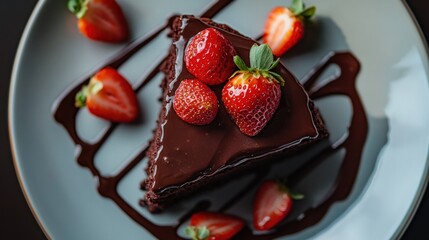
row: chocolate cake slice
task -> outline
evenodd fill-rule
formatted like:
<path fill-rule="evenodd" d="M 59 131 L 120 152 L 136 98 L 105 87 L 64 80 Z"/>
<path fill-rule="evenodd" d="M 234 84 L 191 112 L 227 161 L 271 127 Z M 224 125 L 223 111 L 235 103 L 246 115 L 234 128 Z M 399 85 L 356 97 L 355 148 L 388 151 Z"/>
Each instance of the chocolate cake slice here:
<path fill-rule="evenodd" d="M 243 58 L 245 62 L 249 65 L 249 51 L 255 41 L 242 35 L 228 26 L 216 23 L 209 19 L 201 19 L 191 16 L 177 16 L 171 24 L 173 43 L 162 70 L 167 75 L 161 86 L 163 88 L 162 107 L 154 137 L 147 154 L 149 161 L 146 171 L 148 176 L 142 185 L 146 192 L 142 203 L 146 205 L 150 211 L 157 211 L 179 197 L 190 194 L 201 187 L 206 186 L 225 178 L 237 176 L 236 174 L 244 170 L 260 164 L 271 164 L 274 159 L 281 157 L 286 160 L 287 156 L 308 145 L 316 142 L 327 137 L 328 133 L 319 113 L 303 88 L 293 75 L 281 63 L 275 69 L 286 81 L 285 86 L 281 88 L 282 94 L 280 104 L 276 112 L 265 128 L 256 136 L 250 137 L 242 133 L 230 118 L 221 101 L 221 92 L 223 84 L 211 87 L 217 95 L 220 104 L 218 113 L 214 121 L 208 125 L 202 126 L 191 125 L 181 120 L 172 108 L 172 102 L 175 92 L 181 80 L 190 78 L 194 78 L 186 69 L 184 62 L 184 52 L 188 41 L 199 32 L 204 29 L 211 27 L 218 29 L 227 38 L 231 41 L 238 55 Z"/>

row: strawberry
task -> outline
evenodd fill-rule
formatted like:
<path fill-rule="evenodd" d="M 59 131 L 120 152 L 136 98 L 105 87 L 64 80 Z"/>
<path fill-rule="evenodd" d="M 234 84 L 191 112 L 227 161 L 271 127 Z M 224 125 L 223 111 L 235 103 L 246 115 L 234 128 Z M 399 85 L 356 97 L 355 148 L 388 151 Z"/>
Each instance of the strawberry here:
<path fill-rule="evenodd" d="M 209 212 L 199 212 L 192 215 L 191 219 L 190 224 L 185 230 L 186 235 L 190 237 L 194 240 L 225 240 L 230 239 L 239 232 L 240 232 L 244 225 L 243 220 L 237 217 L 229 215 Z"/>
<path fill-rule="evenodd" d="M 261 184 L 256 193 L 254 201 L 253 210 L 253 225 L 256 230 L 262 231 L 269 230 L 276 226 L 280 222 L 289 214 L 292 208 L 293 203 L 293 199 L 302 199 L 304 195 L 293 193 L 282 183 L 278 181 L 272 180 L 267 180 Z"/>
<path fill-rule="evenodd" d="M 235 123 L 244 134 L 251 136 L 255 136 L 264 128 L 275 112 L 280 102 L 281 94 L 280 85 L 284 84 L 283 78 L 278 74 L 272 71 L 279 62 L 278 58 L 274 63 L 273 55 L 269 46 L 265 44 L 258 46 L 255 43 L 250 50 L 250 60 L 251 66 L 249 69 L 239 56 L 234 56 L 234 61 L 240 70 L 234 73 L 222 90 L 222 99 L 226 109 Z"/>
<path fill-rule="evenodd" d="M 211 85 L 216 85 L 225 82 L 235 69 L 235 66 L 233 60 L 233 56 L 236 54 L 231 42 L 217 30 L 213 28 L 208 28 L 201 31 L 194 36 L 187 45 L 185 52 L 185 61 L 186 67 L 190 73 L 206 84 Z"/>
<path fill-rule="evenodd" d="M 76 107 L 82 107 L 86 105 L 89 111 L 96 116 L 115 122 L 129 122 L 133 121 L 137 118 L 139 111 L 137 98 L 130 84 L 124 77 L 120 75 L 116 69 L 110 68 L 104 68 L 91 78 L 89 85 L 83 87 L 81 91 L 77 93 L 75 103 Z"/>
<path fill-rule="evenodd" d="M 115 43 L 127 41 L 129 35 L 129 31 L 126 19 L 118 3 L 114 0 L 68 0 L 68 7 L 71 12 L 75 14 L 78 19 L 78 28 L 83 35 L 91 39 L 99 41 Z"/>
<path fill-rule="evenodd" d="M 286 51 L 296 44 L 302 37 L 304 33 L 304 27 L 303 20 L 311 18 L 315 13 L 316 9 L 314 6 L 306 8 L 302 0 L 293 0 L 291 7 L 287 8 L 285 7 L 276 7 L 268 15 L 265 25 L 263 38 L 263 42 L 268 44 L 271 48 L 275 56 L 282 56 Z"/>
<path fill-rule="evenodd" d="M 175 93 L 175 96 L 173 102 L 173 107 L 177 115 L 183 120 L 188 123 L 196 125 L 204 125 L 208 124 L 213 121 L 217 114 L 218 110 L 218 101 L 216 96 L 214 92 L 206 85 L 200 81 L 196 79 L 186 79 L 181 82 Z"/>

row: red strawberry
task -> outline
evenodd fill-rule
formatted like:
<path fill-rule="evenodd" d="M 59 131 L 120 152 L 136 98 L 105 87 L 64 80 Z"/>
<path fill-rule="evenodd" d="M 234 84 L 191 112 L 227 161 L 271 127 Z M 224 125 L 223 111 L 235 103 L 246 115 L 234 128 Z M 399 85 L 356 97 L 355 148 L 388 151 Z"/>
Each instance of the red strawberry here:
<path fill-rule="evenodd" d="M 276 226 L 280 222 L 289 214 L 292 208 L 293 203 L 293 199 L 301 199 L 304 197 L 302 195 L 290 192 L 286 186 L 280 182 L 272 180 L 269 180 L 262 183 L 258 189 L 255 196 L 253 210 L 253 225 L 256 230 L 264 231 L 269 230 Z"/>
<path fill-rule="evenodd" d="M 190 225 L 186 228 L 185 233 L 194 240 L 226 240 L 230 239 L 239 232 L 240 232 L 244 225 L 244 221 L 239 218 L 234 216 L 223 214 L 208 212 L 199 212 L 192 215 Z"/>
<path fill-rule="evenodd" d="M 250 56 L 251 68 L 248 68 L 244 62 L 239 56 L 235 56 L 234 60 L 240 70 L 235 73 L 224 87 L 222 93 L 222 99 L 226 109 L 242 133 L 251 136 L 255 136 L 264 128 L 275 112 L 280 102 L 281 95 L 280 84 L 283 85 L 284 81 L 280 75 L 272 71 L 279 62 L 279 58 L 274 62 L 273 56 L 271 51 L 267 44 L 259 46 L 255 44 L 250 51 Z"/>
<path fill-rule="evenodd" d="M 304 29 L 303 20 L 311 18 L 315 13 L 316 9 L 314 6 L 306 8 L 302 0 L 294 0 L 291 7 L 288 8 L 284 7 L 275 7 L 269 14 L 265 24 L 263 41 L 269 45 L 276 56 L 280 56 L 297 43 L 303 37 Z"/>
<path fill-rule="evenodd" d="M 203 125 L 208 124 L 214 120 L 218 111 L 218 103 L 217 98 L 214 92 L 206 85 L 200 81 L 196 79 L 188 79 L 182 81 L 176 91 L 173 103 L 173 107 L 177 115 L 183 120 L 191 124 L 199 125 Z"/>
<path fill-rule="evenodd" d="M 212 85 L 216 85 L 225 82 L 233 72 L 235 68 L 233 57 L 236 53 L 234 48 L 229 40 L 221 33 L 217 30 L 213 28 L 208 28 L 203 30 L 194 36 L 189 42 L 185 51 L 185 62 L 187 70 L 205 84 Z"/>
<path fill-rule="evenodd" d="M 129 36 L 129 31 L 127 22 L 123 13 L 120 7 L 115 0 L 68 0 L 68 9 L 78 17 L 78 26 L 81 33 L 85 36 L 91 39 L 100 41 L 117 43 L 118 42 L 122 42 L 127 40 Z"/>
<path fill-rule="evenodd" d="M 117 72 L 119 71 L 112 68 L 104 68 L 97 73 L 90 81 L 88 86 L 84 86 L 80 92 L 76 96 L 76 106 L 79 107 L 87 106 L 89 111 L 96 116 L 115 122 L 129 122 L 134 121 L 137 117 L 139 112 L 137 99 L 135 93 L 127 80 Z"/>

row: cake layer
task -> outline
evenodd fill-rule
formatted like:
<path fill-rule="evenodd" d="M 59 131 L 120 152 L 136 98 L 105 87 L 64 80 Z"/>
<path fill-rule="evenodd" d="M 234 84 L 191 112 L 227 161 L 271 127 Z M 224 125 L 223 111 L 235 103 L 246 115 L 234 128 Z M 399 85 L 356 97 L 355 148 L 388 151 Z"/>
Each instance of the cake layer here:
<path fill-rule="evenodd" d="M 285 79 L 286 83 L 282 90 L 281 102 L 276 112 L 265 128 L 256 137 L 250 137 L 240 132 L 226 111 L 221 100 L 221 92 L 223 85 L 211 87 L 217 95 L 220 105 L 218 114 L 211 124 L 204 126 L 194 126 L 181 120 L 172 108 L 172 101 L 176 90 L 181 80 L 195 78 L 187 71 L 183 61 L 185 49 L 188 41 L 200 31 L 209 27 L 215 27 L 225 35 L 232 43 L 240 57 L 249 65 L 249 51 L 255 41 L 240 34 L 226 25 L 215 23 L 208 19 L 200 19 L 190 16 L 179 16 L 172 22 L 172 32 L 173 44 L 168 57 L 163 67 L 166 77 L 163 83 L 162 109 L 158 121 L 158 126 L 155 135 L 148 152 L 149 164 L 147 169 L 148 177 L 144 183 L 144 187 L 147 191 L 144 202 L 148 205 L 150 210 L 156 210 L 162 204 L 170 201 L 180 196 L 188 194 L 201 187 L 258 163 L 269 164 L 277 157 L 286 156 L 311 143 L 327 137 L 328 134 L 319 113 L 303 88 L 291 73 L 281 64 L 274 70 Z"/>

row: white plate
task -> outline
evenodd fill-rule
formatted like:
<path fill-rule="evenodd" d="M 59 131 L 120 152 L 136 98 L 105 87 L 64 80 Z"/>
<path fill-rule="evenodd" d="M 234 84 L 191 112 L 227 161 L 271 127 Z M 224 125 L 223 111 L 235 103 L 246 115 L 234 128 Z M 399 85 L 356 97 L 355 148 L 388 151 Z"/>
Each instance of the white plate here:
<path fill-rule="evenodd" d="M 308 30 L 312 47 L 305 51 L 293 50 L 284 62 L 297 77 L 301 78 L 330 51 L 345 50 L 353 52 L 361 62 L 362 68 L 358 78 L 357 87 L 368 117 L 369 131 L 357 179 L 352 192 L 347 199 L 333 205 L 320 223 L 287 237 L 291 239 L 317 238 L 322 239 L 387 239 L 399 236 L 408 224 L 424 191 L 427 180 L 427 161 L 429 137 L 429 119 L 428 56 L 418 29 L 403 2 L 384 0 L 377 1 L 326 0 L 322 1 L 308 1 L 308 5 L 317 4 L 318 11 L 315 23 Z M 78 166 L 74 158 L 74 145 L 62 127 L 57 124 L 52 117 L 51 108 L 58 95 L 80 77 L 97 68 L 110 56 L 114 55 L 124 46 L 95 43 L 81 37 L 76 28 L 76 19 L 67 11 L 64 1 L 45 0 L 38 3 L 24 33 L 16 59 L 10 93 L 10 130 L 16 167 L 23 189 L 36 216 L 47 234 L 54 239 L 149 239 L 151 235 L 123 212 L 111 201 L 100 196 L 90 172 Z M 138 125 L 120 126 L 97 157 L 97 164 L 105 174 L 112 174 L 149 139 L 159 110 L 156 100 L 160 92 L 158 86 L 161 75 L 138 95 L 144 104 L 145 123 Z M 213 1 L 159 0 L 120 0 L 127 17 L 135 39 L 160 26 L 171 13 L 199 13 Z M 244 34 L 253 37 L 260 35 L 266 13 L 275 5 L 285 5 L 284 1 L 259 1 L 237 0 L 213 18 L 217 21 L 228 24 Z M 170 41 L 163 35 L 153 43 L 138 53 L 120 71 L 132 82 L 138 81 L 151 66 L 165 54 Z M 142 195 L 138 184 L 143 178 L 144 163 L 140 163 L 119 185 L 119 192 L 133 207 L 153 221 L 167 223 L 176 220 L 171 212 L 159 215 L 150 215 L 136 203 Z M 317 101 L 334 140 L 346 130 L 350 113 L 347 100 L 339 97 Z M 83 113 L 79 115 L 80 131 L 95 136 L 106 123 Z M 300 185 L 302 189 L 317 189 L 315 177 Z M 324 176 L 322 166 L 317 176 Z M 182 208 L 192 205 L 188 202 L 184 202 Z"/>

